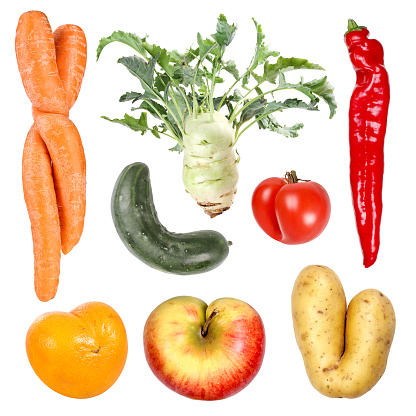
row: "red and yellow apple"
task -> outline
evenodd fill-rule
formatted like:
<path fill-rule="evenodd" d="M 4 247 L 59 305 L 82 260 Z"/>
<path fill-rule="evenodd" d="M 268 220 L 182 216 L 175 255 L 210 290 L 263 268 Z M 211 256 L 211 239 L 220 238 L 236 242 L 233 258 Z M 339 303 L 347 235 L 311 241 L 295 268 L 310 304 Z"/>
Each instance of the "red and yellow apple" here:
<path fill-rule="evenodd" d="M 209 305 L 195 297 L 182 296 L 173 298 L 162 303 L 149 315 L 144 330 L 144 348 L 147 361 L 151 369 L 158 379 L 168 387 L 179 394 L 193 399 L 206 400 L 215 400 L 227 398 L 237 393 L 247 386 L 259 372 L 265 352 L 265 333 L 263 324 L 259 315 L 250 305 L 237 299 L 227 298 L 218 299 Z"/>

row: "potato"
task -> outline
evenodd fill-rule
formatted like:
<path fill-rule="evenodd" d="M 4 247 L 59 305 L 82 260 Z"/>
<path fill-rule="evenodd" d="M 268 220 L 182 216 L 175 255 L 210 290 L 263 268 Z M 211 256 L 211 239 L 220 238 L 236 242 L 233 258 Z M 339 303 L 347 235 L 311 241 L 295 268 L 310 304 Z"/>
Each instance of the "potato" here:
<path fill-rule="evenodd" d="M 378 381 L 384 373 L 395 330 L 395 313 L 390 300 L 378 290 L 368 289 L 361 292 L 352 299 L 346 312 L 346 299 L 340 279 L 329 267 L 313 265 L 303 269 L 296 280 L 292 294 L 292 316 L 296 340 L 303 357 L 307 374 L 313 387 L 325 396 L 334 397 L 356 398 L 368 392 Z M 344 348 L 344 328 L 345 330 L 345 351 Z"/>

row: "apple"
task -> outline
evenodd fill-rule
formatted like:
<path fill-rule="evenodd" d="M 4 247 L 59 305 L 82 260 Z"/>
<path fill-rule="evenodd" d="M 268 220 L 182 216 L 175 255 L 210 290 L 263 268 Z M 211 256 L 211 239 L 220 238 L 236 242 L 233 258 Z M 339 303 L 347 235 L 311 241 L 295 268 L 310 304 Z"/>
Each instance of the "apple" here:
<path fill-rule="evenodd" d="M 217 400 L 227 398 L 239 392 L 251 382 L 260 370 L 265 351 L 265 333 L 262 321 L 258 313 L 247 303 L 231 298 L 218 299 L 209 305 L 196 297 L 180 296 L 163 302 L 152 312 L 146 322 L 144 330 L 144 348 L 146 358 L 151 370 L 162 383 L 177 393 L 192 399 L 203 400 Z"/>

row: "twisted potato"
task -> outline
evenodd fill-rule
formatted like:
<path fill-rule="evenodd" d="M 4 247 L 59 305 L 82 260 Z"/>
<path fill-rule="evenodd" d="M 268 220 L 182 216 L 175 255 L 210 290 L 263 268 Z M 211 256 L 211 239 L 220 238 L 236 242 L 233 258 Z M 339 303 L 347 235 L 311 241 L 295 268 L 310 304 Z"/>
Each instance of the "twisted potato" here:
<path fill-rule="evenodd" d="M 330 268 L 322 266 L 308 266 L 301 271 L 295 283 L 292 295 L 292 315 L 296 340 L 303 357 L 307 374 L 312 385 L 322 394 L 329 397 L 337 397 L 356 398 L 368 392 L 378 381 L 384 373 L 395 330 L 395 316 L 393 307 L 389 299 L 378 290 L 368 289 L 361 292 L 352 299 L 346 312 L 346 300 L 342 285 L 337 275 Z"/>

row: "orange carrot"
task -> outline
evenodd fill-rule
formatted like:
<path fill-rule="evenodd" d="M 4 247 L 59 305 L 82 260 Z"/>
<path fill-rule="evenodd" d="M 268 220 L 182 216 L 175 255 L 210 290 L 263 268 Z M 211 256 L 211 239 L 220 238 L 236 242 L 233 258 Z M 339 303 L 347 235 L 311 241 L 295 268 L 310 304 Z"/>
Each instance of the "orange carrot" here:
<path fill-rule="evenodd" d="M 53 34 L 48 19 L 42 12 L 36 11 L 30 11 L 25 13 L 20 17 L 17 28 L 16 33 L 15 47 L 18 67 L 26 93 L 33 105 L 43 112 L 57 113 L 62 114 L 68 114 L 68 105 L 64 89 L 58 72 Z"/>
<path fill-rule="evenodd" d="M 82 234 L 85 214 L 86 192 L 86 165 L 84 152 L 80 136 L 76 127 L 69 118 L 60 114 L 43 113 L 35 109 L 33 113 L 36 126 L 48 150 L 52 161 L 53 175 L 61 229 L 61 243 L 62 251 L 65 255 L 77 244 Z"/>
<path fill-rule="evenodd" d="M 74 25 L 61 25 L 53 34 L 46 15 L 37 11 L 29 11 L 20 17 L 16 33 L 16 57 L 23 84 L 27 95 L 32 103 L 32 111 L 35 122 L 28 135 L 23 154 L 23 181 L 25 198 L 31 222 L 35 262 L 35 288 L 38 298 L 43 301 L 51 300 L 55 295 L 58 286 L 61 249 L 65 255 L 77 244 L 82 233 L 85 211 L 85 158 L 81 140 L 75 125 L 68 118 L 69 110 L 77 99 L 85 70 L 87 49 L 85 36 L 81 28 Z"/>
<path fill-rule="evenodd" d="M 85 35 L 81 28 L 75 25 L 66 24 L 59 27 L 53 32 L 56 54 L 56 59 L 59 75 L 65 91 L 69 109 L 71 109 L 77 98 L 80 90 L 85 70 L 87 59 L 87 45 Z"/>
<path fill-rule="evenodd" d="M 41 301 L 48 301 L 54 297 L 57 290 L 59 279 L 61 249 L 59 217 L 52 175 L 51 162 L 48 151 L 36 128 L 32 125 L 26 140 L 23 152 L 22 173 L 24 196 L 31 224 L 33 244 L 35 276 L 35 290 L 38 297 Z"/>

